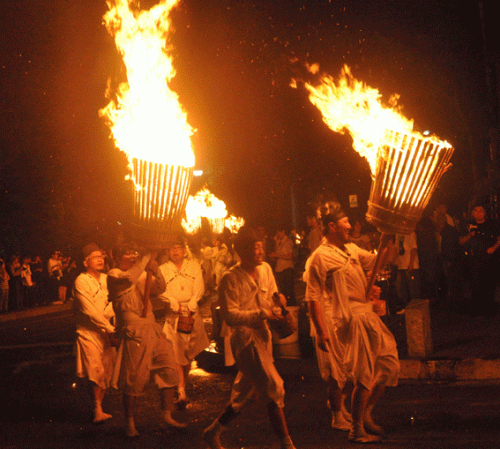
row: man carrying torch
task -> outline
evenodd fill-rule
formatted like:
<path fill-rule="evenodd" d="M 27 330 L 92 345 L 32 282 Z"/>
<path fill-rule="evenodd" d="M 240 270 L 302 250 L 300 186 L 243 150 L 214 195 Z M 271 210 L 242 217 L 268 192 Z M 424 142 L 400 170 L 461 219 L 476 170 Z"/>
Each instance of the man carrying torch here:
<path fill-rule="evenodd" d="M 134 416 L 135 398 L 141 394 L 152 377 L 159 390 L 162 412 L 162 419 L 167 425 L 179 428 L 186 426 L 174 420 L 172 414 L 175 389 L 178 383 L 178 376 L 172 342 L 167 339 L 160 325 L 156 323 L 149 298 L 146 279 L 156 274 L 158 269 L 154 254 L 148 254 L 139 259 L 136 247 L 132 244 L 123 244 L 113 249 L 113 255 L 116 259 L 117 267 L 109 271 L 107 280 L 108 284 L 109 296 L 113 303 L 120 341 L 115 368 L 113 373 L 112 386 L 122 391 L 124 395 L 123 400 L 127 422 L 126 431 L 127 436 L 134 437 L 140 434 L 136 431 Z"/>
<path fill-rule="evenodd" d="M 380 440 L 384 430 L 374 423 L 371 414 L 373 408 L 382 395 L 386 386 L 395 386 L 398 380 L 399 364 L 397 349 L 394 337 L 380 319 L 372 298 L 380 295 L 380 290 L 374 287 L 372 296 L 367 298 L 367 279 L 364 270 L 372 270 L 377 256 L 361 249 L 349 241 L 350 223 L 339 203 L 331 202 L 321 208 L 321 220 L 325 239 L 307 262 L 305 277 L 307 284 L 305 297 L 314 326 L 319 368 L 323 378 L 329 384 L 329 399 L 333 414 L 332 425 L 336 428 L 348 430 L 346 421 L 350 418 L 345 411 L 342 392 L 347 381 L 351 378 L 355 383 L 352 398 L 352 422 L 348 440 L 359 443 L 372 443 Z"/>

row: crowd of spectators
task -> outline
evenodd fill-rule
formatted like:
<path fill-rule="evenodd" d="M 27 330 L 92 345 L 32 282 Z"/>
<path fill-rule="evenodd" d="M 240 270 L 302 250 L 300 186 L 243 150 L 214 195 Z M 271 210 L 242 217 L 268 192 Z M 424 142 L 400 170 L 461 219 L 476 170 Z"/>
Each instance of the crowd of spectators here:
<path fill-rule="evenodd" d="M 470 219 L 450 217 L 445 203 L 439 203 L 431 212 L 424 215 L 411 235 L 395 235 L 395 257 L 384 271 L 383 279 L 387 281 L 387 287 L 390 312 L 403 313 L 407 304 L 413 299 L 428 299 L 448 308 L 471 314 L 494 315 L 498 312 L 495 297 L 500 267 L 500 227 L 497 221 L 488 217 L 484 206 L 478 205 L 471 210 Z M 70 300 L 72 284 L 82 269 L 74 258 L 54 250 L 45 263 L 40 256 L 13 254 L 0 260 L 0 313 L 51 304 L 63 304 Z M 294 283 L 301 278 L 307 258 L 319 245 L 323 237 L 313 210 L 307 217 L 307 228 L 298 230 L 279 226 L 274 235 L 270 238 L 262 225 L 255 228 L 264 245 L 265 259 L 273 269 L 279 289 L 286 297 L 289 305 L 297 305 Z M 232 244 L 233 235 L 227 227 L 222 234 L 188 237 L 189 256 L 197 258 L 202 266 L 206 296 L 214 295 L 223 272 L 239 261 Z M 350 215 L 351 228 L 350 235 L 351 241 L 360 247 L 369 251 L 377 251 L 380 234 L 359 213 Z M 113 266 L 111 251 L 105 252 L 105 273 Z M 159 255 L 167 260 L 168 255 Z"/>

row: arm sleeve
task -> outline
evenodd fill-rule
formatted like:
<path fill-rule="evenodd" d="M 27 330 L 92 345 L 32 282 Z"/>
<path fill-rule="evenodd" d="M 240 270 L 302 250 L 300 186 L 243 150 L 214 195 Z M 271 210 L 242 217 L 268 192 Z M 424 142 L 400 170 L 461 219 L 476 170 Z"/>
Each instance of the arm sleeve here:
<path fill-rule="evenodd" d="M 238 298 L 239 294 L 234 277 L 226 274 L 221 280 L 219 288 L 219 302 L 221 306 L 222 315 L 224 319 L 229 326 L 235 326 L 242 325 L 250 327 L 255 326 L 265 320 L 268 316 L 267 312 L 263 309 L 241 310 Z"/>
<path fill-rule="evenodd" d="M 189 311 L 195 312 L 198 306 L 198 302 L 202 297 L 204 293 L 204 286 L 203 275 L 200 264 L 195 260 L 193 268 L 194 274 L 193 272 L 195 278 L 193 288 L 193 294 L 191 298 L 188 303 Z"/>
<path fill-rule="evenodd" d="M 314 301 L 319 302 L 321 298 L 323 287 L 325 281 L 326 275 L 323 265 L 316 258 L 312 258 L 307 261 L 305 274 L 304 279 L 307 283 L 306 288 L 305 301 Z"/>
<path fill-rule="evenodd" d="M 115 328 L 110 324 L 109 320 L 105 317 L 104 312 L 99 310 L 95 305 L 93 300 L 94 294 L 89 284 L 80 278 L 76 278 L 74 286 L 74 297 L 75 303 L 74 307 L 81 313 L 87 316 L 94 325 L 106 332 L 114 332 Z"/>

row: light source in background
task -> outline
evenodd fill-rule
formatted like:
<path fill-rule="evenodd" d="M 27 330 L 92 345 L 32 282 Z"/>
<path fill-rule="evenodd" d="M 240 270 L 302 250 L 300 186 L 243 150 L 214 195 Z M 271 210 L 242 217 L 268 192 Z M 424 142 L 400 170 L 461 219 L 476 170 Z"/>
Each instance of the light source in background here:
<path fill-rule="evenodd" d="M 201 228 L 201 218 L 205 217 L 210 224 L 212 231 L 217 234 L 222 232 L 224 228 L 224 221 L 227 214 L 225 203 L 216 197 L 205 187 L 193 196 L 189 196 L 186 207 L 186 218 L 182 220 L 182 225 L 187 233 L 195 233 Z"/>
<path fill-rule="evenodd" d="M 104 22 L 109 33 L 114 36 L 115 42 L 125 64 L 127 80 L 114 89 L 109 81 L 106 95 L 110 102 L 99 112 L 110 128 L 116 147 L 125 152 L 129 160 L 130 176 L 134 186 L 134 201 L 133 206 L 134 224 L 153 241 L 161 242 L 167 240 L 173 228 L 180 223 L 187 199 L 193 171 L 194 159 L 190 138 L 193 132 L 179 103 L 177 94 L 170 90 L 169 83 L 175 74 L 168 44 L 170 22 L 169 13 L 178 0 L 163 0 L 148 10 L 140 10 L 137 2 L 122 0 L 108 0 L 109 11 L 104 15 Z"/>
<path fill-rule="evenodd" d="M 199 177 L 203 175 L 203 170 L 199 169 L 195 169 L 197 170 L 193 170 L 193 176 L 198 177 Z"/>
<path fill-rule="evenodd" d="M 318 87 L 306 83 L 310 101 L 318 107 L 326 124 L 333 130 L 339 132 L 348 131 L 352 137 L 354 149 L 368 160 L 372 176 L 372 184 L 367 215 L 367 220 L 376 226 L 382 235 L 375 268 L 370 279 L 367 295 L 369 295 L 379 268 L 384 248 L 388 245 L 390 234 L 400 233 L 407 234 L 413 232 L 436 186 L 444 172 L 451 166 L 449 162 L 453 152 L 451 145 L 432 136 L 425 136 L 413 131 L 413 122 L 400 114 L 400 109 L 396 103 L 399 97 L 396 93 L 390 100 L 390 107 L 384 107 L 381 102 L 381 96 L 378 91 L 355 79 L 346 65 L 337 84 L 330 76 L 323 76 Z"/>
<path fill-rule="evenodd" d="M 236 217 L 232 215 L 231 215 L 225 219 L 225 226 L 230 229 L 233 234 L 236 234 L 241 227 L 245 224 L 245 220 L 241 217 Z"/>
<path fill-rule="evenodd" d="M 226 226 L 234 233 L 244 224 L 244 219 L 230 215 L 229 218 L 225 203 L 214 195 L 205 187 L 193 196 L 189 196 L 186 207 L 186 217 L 182 221 L 182 225 L 187 233 L 192 234 L 196 233 L 201 227 L 201 219 L 206 218 L 210 225 L 212 232 L 216 234 L 221 234 Z"/>

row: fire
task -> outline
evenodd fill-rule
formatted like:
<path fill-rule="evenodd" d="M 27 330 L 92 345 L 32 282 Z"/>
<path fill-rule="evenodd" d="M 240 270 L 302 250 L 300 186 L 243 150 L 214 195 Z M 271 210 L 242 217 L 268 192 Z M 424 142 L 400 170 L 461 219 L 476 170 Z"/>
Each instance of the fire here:
<path fill-rule="evenodd" d="M 213 195 L 207 188 L 203 188 L 193 196 L 189 196 L 186 207 L 186 218 L 182 223 L 185 230 L 191 233 L 195 232 L 201 227 L 201 218 L 203 217 L 207 218 L 211 225 L 214 232 L 218 233 L 222 232 L 224 225 L 224 220 L 227 215 L 226 206 L 224 202 Z"/>
<path fill-rule="evenodd" d="M 352 137 L 354 149 L 368 160 L 373 180 L 368 205 L 367 219 L 383 233 L 409 233 L 413 231 L 436 186 L 444 172 L 451 166 L 449 162 L 454 149 L 445 141 L 440 141 L 436 136 L 426 137 L 413 131 L 413 121 L 406 118 L 400 113 L 397 104 L 398 94 L 393 95 L 389 102 L 392 107 L 384 107 L 381 102 L 381 96 L 378 91 L 353 78 L 348 66 L 344 66 L 337 85 L 330 76 L 323 76 L 320 85 L 316 87 L 306 83 L 310 100 L 322 113 L 323 119 L 332 130 L 342 133 L 346 128 Z M 311 66 L 310 72 L 316 73 L 319 68 Z"/>
<path fill-rule="evenodd" d="M 233 216 L 234 215 L 227 216 L 228 214 L 225 203 L 214 195 L 205 187 L 193 196 L 189 196 L 186 207 L 186 218 L 182 220 L 182 225 L 187 232 L 192 234 L 198 231 L 201 226 L 201 218 L 204 217 L 209 221 L 213 232 L 217 234 L 222 232 L 225 226 L 229 228 L 234 234 L 244 223 L 244 219 Z"/>
<path fill-rule="evenodd" d="M 344 66 L 341 72 L 341 76 L 337 84 L 330 75 L 323 76 L 319 85 L 315 87 L 308 83 L 304 84 L 309 92 L 309 99 L 320 111 L 326 124 L 334 131 L 343 133 L 347 129 L 353 139 L 353 148 L 368 160 L 373 176 L 376 170 L 377 152 L 383 141 L 385 134 L 385 129 L 389 129 L 408 133 L 413 131 L 413 121 L 407 119 L 399 113 L 400 108 L 396 105 L 399 95 L 395 94 L 389 100 L 390 107 L 384 107 L 381 102 L 381 95 L 378 90 L 367 86 L 353 77 L 348 66 Z M 317 66 L 310 66 L 314 68 L 313 73 L 317 71 Z"/>
<path fill-rule="evenodd" d="M 125 152 L 129 160 L 130 176 L 134 182 L 136 191 L 135 196 L 134 215 L 142 221 L 161 221 L 169 218 L 171 208 L 176 217 L 182 212 L 187 198 L 194 162 L 194 156 L 191 144 L 193 130 L 187 122 L 186 115 L 178 100 L 178 95 L 169 89 L 169 83 L 175 75 L 169 48 L 167 44 L 170 26 L 169 13 L 179 0 L 162 0 L 148 11 L 139 9 L 138 2 L 123 0 L 107 0 L 108 10 L 103 19 L 108 32 L 114 36 L 116 46 L 124 61 L 127 80 L 122 82 L 114 92 L 109 81 L 106 96 L 110 101 L 99 113 L 110 127 L 116 147 Z"/>
<path fill-rule="evenodd" d="M 230 215 L 225 221 L 225 226 L 229 228 L 233 234 L 238 232 L 241 226 L 245 225 L 245 221 L 244 219 L 240 217 L 236 217 L 232 215 Z"/>

